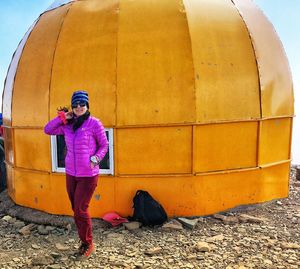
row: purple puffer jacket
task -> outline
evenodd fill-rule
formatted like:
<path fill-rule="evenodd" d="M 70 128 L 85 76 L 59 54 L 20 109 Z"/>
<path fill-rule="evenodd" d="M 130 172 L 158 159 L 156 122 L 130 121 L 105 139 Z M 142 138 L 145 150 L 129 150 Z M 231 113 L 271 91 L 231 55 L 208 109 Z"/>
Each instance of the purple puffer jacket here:
<path fill-rule="evenodd" d="M 101 160 L 103 159 L 108 149 L 108 143 L 102 123 L 97 119 L 91 116 L 74 132 L 71 124 L 65 125 L 58 116 L 46 124 L 44 128 L 45 133 L 49 135 L 64 135 L 67 149 L 67 154 L 65 160 L 66 173 L 73 176 L 80 177 L 91 177 L 99 174 L 99 165 L 95 166 L 95 168 L 91 168 L 90 161 L 90 156 L 96 155 Z"/>

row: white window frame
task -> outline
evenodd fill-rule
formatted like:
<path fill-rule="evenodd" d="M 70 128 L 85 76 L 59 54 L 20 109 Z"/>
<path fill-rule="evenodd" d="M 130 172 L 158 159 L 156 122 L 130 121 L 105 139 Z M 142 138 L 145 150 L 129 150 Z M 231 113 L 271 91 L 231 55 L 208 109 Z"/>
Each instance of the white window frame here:
<path fill-rule="evenodd" d="M 113 128 L 105 128 L 105 131 L 108 131 L 109 143 L 109 149 L 108 147 L 109 155 L 109 163 L 110 169 L 100 169 L 99 174 L 103 174 L 114 175 L 114 141 Z M 57 144 L 56 135 L 51 135 L 51 150 L 52 168 L 52 172 L 66 173 L 65 172 L 65 168 L 59 167 L 58 166 L 57 148 Z"/>

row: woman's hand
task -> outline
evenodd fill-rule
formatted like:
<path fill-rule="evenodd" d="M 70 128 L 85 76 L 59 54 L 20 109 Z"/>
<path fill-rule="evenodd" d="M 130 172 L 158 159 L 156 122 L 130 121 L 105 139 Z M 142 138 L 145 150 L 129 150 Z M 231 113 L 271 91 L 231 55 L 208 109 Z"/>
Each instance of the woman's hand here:
<path fill-rule="evenodd" d="M 99 160 L 98 156 L 94 155 L 95 156 L 91 156 L 90 159 L 90 164 L 92 169 L 96 167 L 96 166 L 100 164 L 100 160 Z"/>
<path fill-rule="evenodd" d="M 74 112 L 70 111 L 66 113 L 65 112 L 66 119 L 72 119 L 73 117 L 73 113 Z"/>
<path fill-rule="evenodd" d="M 90 162 L 90 165 L 93 170 L 98 164 L 96 164 L 92 162 Z"/>

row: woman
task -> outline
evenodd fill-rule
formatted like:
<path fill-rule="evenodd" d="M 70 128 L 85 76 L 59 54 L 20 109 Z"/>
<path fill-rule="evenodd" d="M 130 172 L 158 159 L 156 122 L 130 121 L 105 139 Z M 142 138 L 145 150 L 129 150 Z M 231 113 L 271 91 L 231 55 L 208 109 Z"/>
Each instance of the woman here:
<path fill-rule="evenodd" d="M 49 122 L 44 129 L 45 133 L 49 135 L 64 135 L 66 144 L 67 152 L 65 159 L 66 179 L 66 185 L 68 194 L 74 214 L 74 218 L 81 244 L 77 254 L 79 259 L 84 258 L 88 258 L 95 250 L 92 239 L 92 225 L 90 216 L 88 212 L 89 203 L 92 197 L 94 191 L 97 185 L 100 161 L 104 158 L 108 148 L 108 143 L 103 126 L 99 120 L 91 116 L 89 110 L 89 100 L 87 92 L 83 91 L 77 91 L 73 93 L 71 101 L 72 111 L 68 112 L 63 111 L 59 111 L 58 116 Z"/>

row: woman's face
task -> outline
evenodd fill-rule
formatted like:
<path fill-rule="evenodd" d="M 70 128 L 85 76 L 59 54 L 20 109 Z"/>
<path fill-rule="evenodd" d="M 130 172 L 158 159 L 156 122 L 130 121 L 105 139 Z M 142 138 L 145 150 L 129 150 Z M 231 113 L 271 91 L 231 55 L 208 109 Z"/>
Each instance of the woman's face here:
<path fill-rule="evenodd" d="M 86 103 L 83 107 L 82 104 L 77 104 L 77 106 L 73 108 L 73 113 L 77 116 L 79 117 L 80 116 L 86 113 L 87 109 Z"/>

